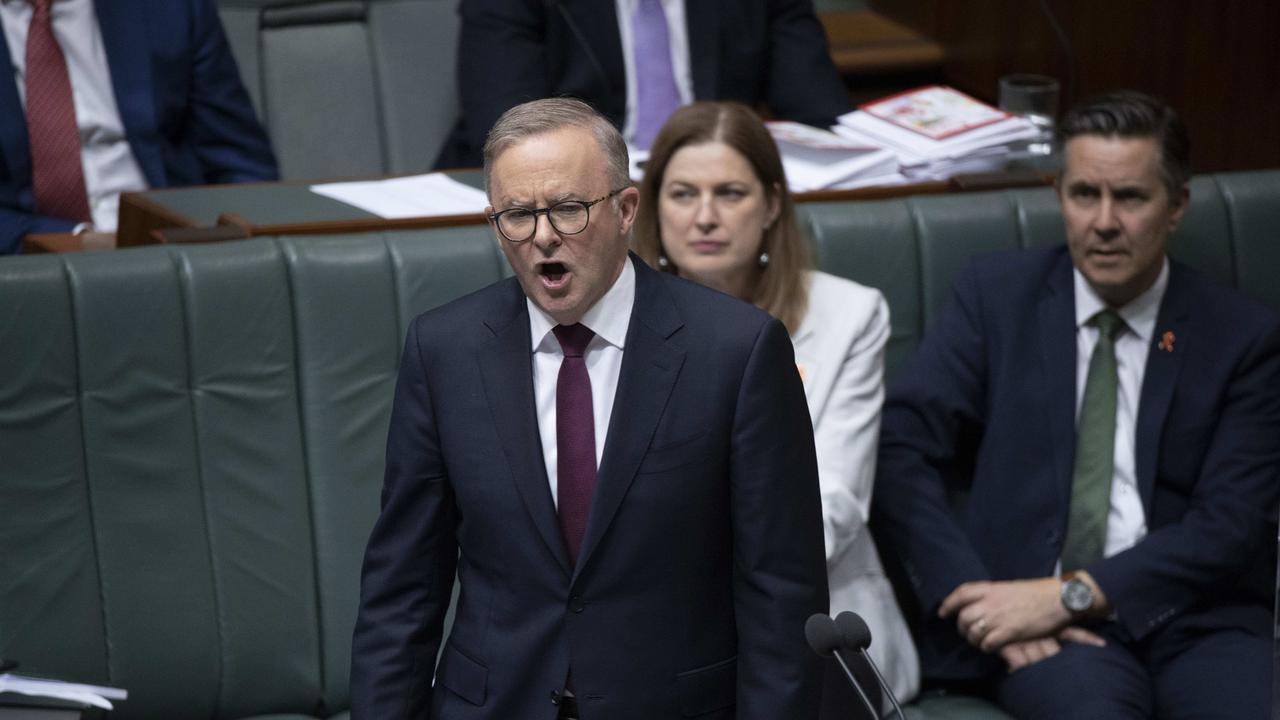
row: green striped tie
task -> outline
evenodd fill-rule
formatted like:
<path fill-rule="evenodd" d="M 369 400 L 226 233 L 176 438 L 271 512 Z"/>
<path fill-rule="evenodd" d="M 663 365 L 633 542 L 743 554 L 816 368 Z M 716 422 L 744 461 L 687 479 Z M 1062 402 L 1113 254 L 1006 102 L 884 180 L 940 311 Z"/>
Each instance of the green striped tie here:
<path fill-rule="evenodd" d="M 1114 344 L 1116 337 L 1125 326 L 1123 320 L 1111 310 L 1102 310 L 1089 321 L 1099 329 L 1098 340 L 1091 356 L 1077 432 L 1071 500 L 1067 532 L 1061 556 L 1063 571 L 1077 570 L 1103 557 L 1114 467 L 1118 376 Z"/>

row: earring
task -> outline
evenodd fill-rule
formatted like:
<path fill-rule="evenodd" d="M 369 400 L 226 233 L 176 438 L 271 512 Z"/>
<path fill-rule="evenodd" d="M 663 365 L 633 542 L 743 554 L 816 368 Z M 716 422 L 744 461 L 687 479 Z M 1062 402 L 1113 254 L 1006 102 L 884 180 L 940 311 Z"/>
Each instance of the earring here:
<path fill-rule="evenodd" d="M 763 268 L 767 267 L 770 261 L 770 255 L 766 252 L 761 252 L 761 253 L 758 259 L 759 265 L 762 269 Z"/>
<path fill-rule="evenodd" d="M 669 259 L 663 254 L 658 255 L 657 263 L 659 268 L 664 270 L 669 268 L 670 264 Z"/>

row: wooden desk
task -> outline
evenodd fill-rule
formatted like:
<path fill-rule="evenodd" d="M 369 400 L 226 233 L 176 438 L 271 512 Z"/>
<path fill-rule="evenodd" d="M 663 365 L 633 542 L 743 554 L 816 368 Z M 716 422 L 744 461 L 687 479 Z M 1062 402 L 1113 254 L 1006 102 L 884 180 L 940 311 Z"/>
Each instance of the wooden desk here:
<path fill-rule="evenodd" d="M 119 227 L 114 244 L 86 243 L 77 235 L 33 235 L 26 238 L 26 252 L 73 252 L 162 243 L 221 241 L 267 235 L 299 235 L 353 233 L 483 224 L 487 221 L 483 213 L 402 219 L 385 219 L 308 190 L 310 182 L 279 182 L 191 187 L 122 194 Z M 797 203 L 865 200 L 1045 185 L 1051 183 L 1053 176 L 1036 170 L 994 174 L 959 176 L 950 180 L 905 185 L 808 192 L 795 195 Z M 455 178 L 478 186 L 481 180 L 478 170 L 453 174 Z"/>
<path fill-rule="evenodd" d="M 946 58 L 943 46 L 905 25 L 870 10 L 820 13 L 820 17 L 827 35 L 831 57 L 838 71 L 844 76 L 900 73 L 940 68 Z"/>
<path fill-rule="evenodd" d="M 288 234 L 329 234 L 424 228 L 485 223 L 482 213 L 402 219 L 385 219 L 339 201 L 309 191 L 313 183 L 298 181 L 175 188 L 121 195 L 118 243 L 120 247 L 174 241 L 199 241 L 199 228 L 239 228 L 241 237 Z M 477 188 L 483 183 L 480 170 L 450 172 L 454 179 Z M 192 229 L 185 236 L 173 233 L 171 229 Z"/>

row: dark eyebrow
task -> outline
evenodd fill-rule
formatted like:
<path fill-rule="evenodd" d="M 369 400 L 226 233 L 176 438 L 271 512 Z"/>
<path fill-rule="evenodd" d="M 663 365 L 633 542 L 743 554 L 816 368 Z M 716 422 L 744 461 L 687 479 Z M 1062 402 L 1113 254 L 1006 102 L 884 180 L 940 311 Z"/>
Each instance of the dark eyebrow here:
<path fill-rule="evenodd" d="M 1093 191 L 1097 193 L 1098 189 L 1097 185 L 1081 180 L 1077 180 L 1068 184 L 1066 189 L 1070 192 Z"/>
<path fill-rule="evenodd" d="M 1149 196 L 1149 191 L 1143 187 L 1137 186 L 1124 186 L 1113 189 L 1113 195 L 1117 197 L 1126 198 L 1144 198 Z"/>

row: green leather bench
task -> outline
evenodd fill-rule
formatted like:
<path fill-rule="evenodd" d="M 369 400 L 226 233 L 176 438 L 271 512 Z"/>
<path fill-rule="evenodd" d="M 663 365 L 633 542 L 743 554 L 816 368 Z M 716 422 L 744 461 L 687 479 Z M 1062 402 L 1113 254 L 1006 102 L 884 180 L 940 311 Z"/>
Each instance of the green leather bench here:
<path fill-rule="evenodd" d="M 413 315 L 505 276 L 506 267 L 487 227 L 343 236 L 262 238 L 223 244 L 149 247 L 94 254 L 0 259 L 0 656 L 21 660 L 26 671 L 125 687 L 131 694 L 112 717 L 152 719 L 326 718 L 346 715 L 350 644 L 361 554 L 377 510 L 390 399 L 404 330 Z M 814 236 L 821 268 L 884 289 L 893 311 L 889 372 L 900 365 L 948 295 L 951 274 L 975 251 L 1061 242 L 1061 221 L 1050 189 L 805 206 L 801 214 Z M 1172 252 L 1280 309 L 1280 171 L 1197 177 L 1191 210 Z M 921 703 L 913 717 L 994 717 L 963 697 Z"/>

